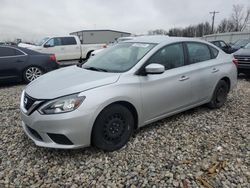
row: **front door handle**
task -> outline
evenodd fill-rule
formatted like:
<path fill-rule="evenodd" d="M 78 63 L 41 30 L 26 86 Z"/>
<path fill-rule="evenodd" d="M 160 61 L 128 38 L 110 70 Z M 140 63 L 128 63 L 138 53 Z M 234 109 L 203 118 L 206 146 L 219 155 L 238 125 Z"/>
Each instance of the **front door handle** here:
<path fill-rule="evenodd" d="M 180 76 L 182 77 L 178 80 L 180 81 L 184 81 L 189 79 L 189 77 L 187 76 Z"/>
<path fill-rule="evenodd" d="M 212 71 L 212 73 L 215 73 L 219 71 L 219 69 L 215 68 L 213 68 Z"/>

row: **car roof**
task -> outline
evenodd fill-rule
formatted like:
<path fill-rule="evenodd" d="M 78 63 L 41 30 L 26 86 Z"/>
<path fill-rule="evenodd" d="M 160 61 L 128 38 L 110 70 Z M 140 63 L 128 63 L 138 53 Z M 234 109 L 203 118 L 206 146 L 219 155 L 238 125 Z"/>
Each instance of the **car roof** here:
<path fill-rule="evenodd" d="M 37 52 L 33 50 L 21 47 L 8 45 L 0 45 L 0 47 L 4 47 L 18 49 L 24 52 L 29 55 L 41 55 L 41 53 L 39 52 Z"/>
<path fill-rule="evenodd" d="M 123 41 L 126 42 L 131 42 L 146 43 L 165 44 L 176 42 L 188 41 L 195 42 L 200 42 L 207 43 L 206 41 L 199 39 L 194 38 L 178 37 L 174 37 L 159 35 L 155 35 L 153 36 L 140 36 L 128 41 Z"/>

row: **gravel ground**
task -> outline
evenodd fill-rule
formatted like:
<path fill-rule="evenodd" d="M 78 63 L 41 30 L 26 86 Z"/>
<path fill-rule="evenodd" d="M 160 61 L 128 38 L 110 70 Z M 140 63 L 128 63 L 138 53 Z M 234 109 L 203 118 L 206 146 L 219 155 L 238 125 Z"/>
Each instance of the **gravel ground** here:
<path fill-rule="evenodd" d="M 0 164 L 0 187 L 40 187 L 130 187 L 203 187 L 201 183 L 215 187 L 250 187 L 250 80 L 240 79 L 236 90 L 230 93 L 226 106 L 218 110 L 210 110 L 205 107 L 199 107 L 152 124 L 143 128 L 132 138 L 127 146 L 116 152 L 106 153 L 92 147 L 84 149 L 72 150 L 59 150 L 36 147 L 31 140 L 27 138 L 20 126 L 19 99 L 21 90 L 25 87 L 21 85 L 0 87 L 0 94 Z"/>

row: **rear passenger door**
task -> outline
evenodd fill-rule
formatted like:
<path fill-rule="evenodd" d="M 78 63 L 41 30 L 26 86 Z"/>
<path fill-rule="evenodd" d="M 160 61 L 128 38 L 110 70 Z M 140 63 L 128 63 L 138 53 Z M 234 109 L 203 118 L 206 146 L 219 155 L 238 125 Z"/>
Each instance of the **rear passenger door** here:
<path fill-rule="evenodd" d="M 216 49 L 204 43 L 194 42 L 186 42 L 186 49 L 188 56 L 188 66 L 190 70 L 190 78 L 192 90 L 192 103 L 196 104 L 201 103 L 203 103 L 209 100 L 212 94 L 214 87 L 215 86 L 218 79 L 219 69 L 219 65 L 218 61 L 215 56 L 217 56 L 219 51 Z"/>
<path fill-rule="evenodd" d="M 61 38 L 62 42 L 62 47 L 64 52 L 63 56 L 64 54 L 64 60 L 74 60 L 78 59 L 79 60 L 81 56 L 81 53 L 80 44 L 77 44 L 77 42 L 75 38 L 76 37 L 63 37 Z"/>

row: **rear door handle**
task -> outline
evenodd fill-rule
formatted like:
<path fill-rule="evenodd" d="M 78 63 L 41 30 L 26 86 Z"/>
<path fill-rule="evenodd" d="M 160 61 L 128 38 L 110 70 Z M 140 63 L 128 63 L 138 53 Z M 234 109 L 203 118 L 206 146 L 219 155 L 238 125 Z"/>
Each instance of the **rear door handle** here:
<path fill-rule="evenodd" d="M 184 81 L 189 79 L 189 77 L 187 76 L 180 76 L 182 77 L 178 80 L 180 81 Z"/>
<path fill-rule="evenodd" d="M 215 68 L 213 68 L 212 71 L 212 73 L 215 73 L 219 71 L 219 69 Z"/>

